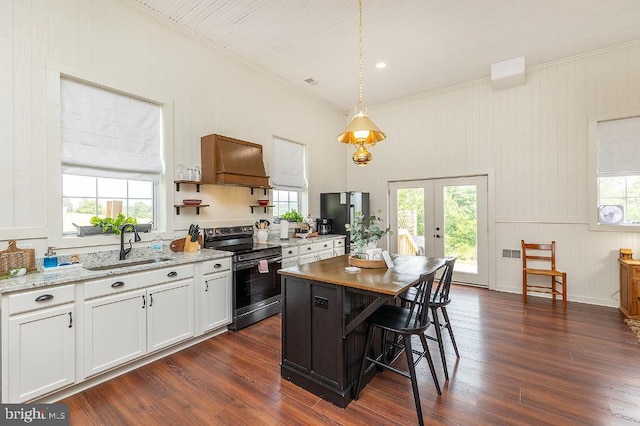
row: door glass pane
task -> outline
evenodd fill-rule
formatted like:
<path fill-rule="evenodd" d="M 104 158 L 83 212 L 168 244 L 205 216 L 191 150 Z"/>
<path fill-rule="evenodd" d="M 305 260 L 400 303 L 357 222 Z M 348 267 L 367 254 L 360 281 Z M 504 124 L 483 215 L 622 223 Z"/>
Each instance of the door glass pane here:
<path fill-rule="evenodd" d="M 446 257 L 456 256 L 455 271 L 477 274 L 478 270 L 477 257 L 477 185 L 461 185 L 459 186 L 447 186 L 443 187 L 445 239 L 444 244 Z"/>
<path fill-rule="evenodd" d="M 406 188 L 397 190 L 397 215 L 398 221 L 397 244 L 399 254 L 410 255 L 425 255 L 424 226 L 425 222 L 424 211 L 424 188 Z"/>

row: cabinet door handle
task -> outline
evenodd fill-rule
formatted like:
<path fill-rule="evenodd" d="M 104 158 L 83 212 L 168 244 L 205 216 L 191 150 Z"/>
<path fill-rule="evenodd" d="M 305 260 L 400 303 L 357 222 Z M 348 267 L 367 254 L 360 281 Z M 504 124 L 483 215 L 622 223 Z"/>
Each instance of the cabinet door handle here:
<path fill-rule="evenodd" d="M 68 312 L 69 318 L 69 324 L 68 328 L 72 328 L 73 320 L 72 316 L 72 312 Z"/>
<path fill-rule="evenodd" d="M 149 296 L 150 300 L 149 301 L 149 307 L 152 307 L 153 303 L 153 296 L 152 292 Z"/>
<path fill-rule="evenodd" d="M 142 309 L 145 309 L 146 305 L 146 296 L 144 295 L 142 295 L 143 305 L 142 304 Z"/>
<path fill-rule="evenodd" d="M 40 296 L 39 296 L 34 300 L 37 302 L 41 302 L 53 299 L 54 297 L 53 295 L 49 294 L 45 294 Z"/>
<path fill-rule="evenodd" d="M 111 284 L 112 289 L 113 288 L 118 288 L 123 286 L 126 284 L 122 281 L 118 281 Z"/>
<path fill-rule="evenodd" d="M 205 281 L 206 289 L 205 287 L 205 292 L 208 292 L 209 286 L 208 281 Z"/>
<path fill-rule="evenodd" d="M 172 271 L 168 273 L 167 276 L 168 277 L 174 277 L 178 275 L 179 274 L 175 271 Z"/>
<path fill-rule="evenodd" d="M 312 249 L 311 247 L 307 247 L 308 252 L 309 250 L 313 250 Z"/>
<path fill-rule="evenodd" d="M 217 263 L 214 265 L 214 269 L 218 269 L 222 267 L 223 266 L 219 263 Z"/>

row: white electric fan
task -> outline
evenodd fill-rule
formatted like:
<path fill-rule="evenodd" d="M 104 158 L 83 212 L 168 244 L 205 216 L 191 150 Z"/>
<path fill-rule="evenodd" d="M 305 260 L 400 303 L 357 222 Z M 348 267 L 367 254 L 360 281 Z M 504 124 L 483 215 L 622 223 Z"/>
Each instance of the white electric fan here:
<path fill-rule="evenodd" d="M 598 216 L 600 224 L 605 224 L 609 225 L 622 223 L 624 218 L 624 211 L 623 206 L 619 205 L 603 205 L 598 207 L 599 211 Z"/>

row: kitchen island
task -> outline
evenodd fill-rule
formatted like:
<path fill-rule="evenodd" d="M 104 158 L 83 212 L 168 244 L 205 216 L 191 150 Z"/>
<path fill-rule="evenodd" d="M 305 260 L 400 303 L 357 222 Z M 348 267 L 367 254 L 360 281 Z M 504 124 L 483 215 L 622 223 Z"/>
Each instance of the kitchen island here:
<path fill-rule="evenodd" d="M 347 272 L 348 255 L 333 258 L 280 270 L 282 278 L 282 345 L 281 376 L 299 386 L 340 407 L 346 407 L 352 399 L 352 391 L 358 375 L 366 334 L 366 318 L 382 304 L 389 302 L 417 281 L 421 274 L 430 272 L 443 266 L 445 259 L 416 256 L 393 255 L 394 268 L 362 269 L 358 272 Z M 369 381 L 377 369 L 372 369 L 364 381 Z"/>

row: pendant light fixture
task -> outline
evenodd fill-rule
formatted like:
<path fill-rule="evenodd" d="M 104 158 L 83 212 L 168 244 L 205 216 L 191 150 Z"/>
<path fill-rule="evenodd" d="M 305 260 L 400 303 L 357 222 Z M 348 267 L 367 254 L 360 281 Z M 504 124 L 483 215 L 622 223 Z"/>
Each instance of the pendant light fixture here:
<path fill-rule="evenodd" d="M 372 160 L 372 154 L 367 150 L 367 146 L 372 147 L 378 142 L 384 140 L 386 136 L 369 118 L 367 114 L 367 107 L 363 98 L 363 74 L 362 23 L 362 0 L 359 0 L 359 67 L 360 71 L 359 76 L 359 99 L 354 109 L 354 117 L 343 133 L 338 136 L 338 141 L 343 143 L 355 145 L 356 151 L 351 158 L 356 165 L 365 166 Z"/>

